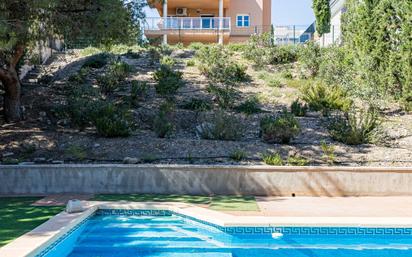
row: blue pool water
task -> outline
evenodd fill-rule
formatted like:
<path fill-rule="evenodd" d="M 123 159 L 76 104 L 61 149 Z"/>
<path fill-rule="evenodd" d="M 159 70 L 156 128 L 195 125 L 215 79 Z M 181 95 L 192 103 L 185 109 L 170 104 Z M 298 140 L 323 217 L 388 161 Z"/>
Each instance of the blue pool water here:
<path fill-rule="evenodd" d="M 105 213 L 98 213 L 90 218 L 39 255 L 47 257 L 184 257 L 190 256 L 201 257 L 314 257 L 412 257 L 412 229 L 331 228 L 240 228 L 226 229 L 181 216 L 166 212 L 163 216 L 146 216 L 142 214 L 123 215 L 118 213 L 112 215 Z"/>

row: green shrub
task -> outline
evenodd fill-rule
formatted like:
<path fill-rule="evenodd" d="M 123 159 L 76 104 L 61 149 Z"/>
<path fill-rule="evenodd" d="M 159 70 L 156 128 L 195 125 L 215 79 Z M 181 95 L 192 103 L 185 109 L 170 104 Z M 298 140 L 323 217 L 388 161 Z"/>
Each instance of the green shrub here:
<path fill-rule="evenodd" d="M 150 62 L 152 65 L 158 62 L 159 62 L 160 58 L 161 58 L 161 54 L 159 50 L 155 47 L 149 47 L 148 50 L 147 50 L 150 61 Z"/>
<path fill-rule="evenodd" d="M 316 43 L 312 41 L 308 41 L 303 47 L 301 47 L 298 53 L 298 61 L 301 66 L 311 77 L 315 77 L 318 73 L 320 64 L 322 60 L 321 56 L 321 50 L 320 46 Z"/>
<path fill-rule="evenodd" d="M 96 128 L 97 132 L 100 136 L 112 138 L 113 137 L 126 137 L 130 135 L 132 126 L 132 119 L 129 112 L 126 109 L 118 107 L 110 103 L 102 106 L 97 112 L 93 122 Z"/>
<path fill-rule="evenodd" d="M 159 95 L 166 96 L 171 96 L 175 94 L 177 94 L 176 93 L 180 87 L 184 85 L 183 79 L 183 73 L 178 71 L 174 71 L 170 66 L 165 65 L 161 65 L 159 69 L 154 73 L 154 78 L 157 83 L 155 87 L 156 91 Z"/>
<path fill-rule="evenodd" d="M 353 56 L 354 63 L 353 67 L 357 74 L 356 78 L 361 80 L 356 85 L 366 91 L 371 93 L 374 98 L 389 100 L 395 99 L 399 100 L 403 99 L 412 93 L 412 64 L 411 60 L 412 44 L 412 24 L 411 20 L 412 6 L 410 0 L 394 0 L 365 1 L 347 0 L 345 4 L 347 11 L 343 14 L 342 21 L 343 42 Z"/>
<path fill-rule="evenodd" d="M 223 112 L 217 112 L 213 117 L 206 122 L 199 126 L 198 132 L 201 138 L 211 140 L 229 140 L 233 141 L 237 140 L 242 137 L 244 129 L 242 124 L 235 115 L 230 115 Z"/>
<path fill-rule="evenodd" d="M 172 116 L 175 109 L 175 104 L 171 101 L 166 101 L 160 105 L 159 111 L 153 122 L 153 129 L 157 135 L 157 136 L 161 138 L 165 138 L 171 134 L 174 130 L 175 128 L 172 121 Z"/>
<path fill-rule="evenodd" d="M 283 64 L 296 62 L 297 58 L 297 47 L 292 45 L 273 45 L 269 50 L 270 60 L 270 64 Z"/>
<path fill-rule="evenodd" d="M 64 113 L 70 120 L 72 125 L 82 130 L 91 124 L 96 110 L 100 104 L 99 99 L 99 93 L 93 87 L 86 85 L 77 85 L 75 86 L 70 86 L 69 90 L 67 93 L 67 103 L 64 109 Z"/>
<path fill-rule="evenodd" d="M 188 59 L 190 60 L 187 60 L 186 65 L 189 67 L 195 66 L 196 65 L 196 61 L 192 59 Z"/>
<path fill-rule="evenodd" d="M 261 121 L 260 125 L 261 131 L 261 135 L 264 142 L 271 143 L 281 143 L 285 144 L 289 143 L 292 139 L 298 135 L 301 131 L 299 123 L 294 116 L 294 115 L 284 110 L 279 117 L 264 117 Z"/>
<path fill-rule="evenodd" d="M 281 77 L 285 79 L 293 79 L 293 73 L 292 75 L 291 71 L 287 70 L 285 72 L 284 70 L 281 74 Z"/>
<path fill-rule="evenodd" d="M 327 144 L 326 141 L 322 140 L 321 143 L 321 149 L 323 153 L 323 157 L 329 165 L 333 165 L 335 162 L 335 147 L 331 144 Z"/>
<path fill-rule="evenodd" d="M 380 118 L 378 112 L 371 108 L 370 109 L 357 111 L 353 110 L 334 117 L 329 121 L 328 128 L 331 135 L 334 140 L 350 145 L 357 145 L 367 143 L 372 143 L 374 135 L 380 125 Z"/>
<path fill-rule="evenodd" d="M 262 111 L 260 107 L 259 106 L 259 99 L 256 97 L 251 97 L 244 102 L 239 105 L 235 108 L 236 110 L 236 111 L 244 113 L 249 115 L 259 113 Z"/>
<path fill-rule="evenodd" d="M 275 153 L 273 154 L 266 154 L 263 156 L 263 160 L 265 164 L 273 166 L 283 166 L 284 164 L 284 162 L 280 154 L 279 153 Z"/>
<path fill-rule="evenodd" d="M 132 67 L 126 63 L 121 61 L 116 61 L 112 63 L 111 63 L 106 73 L 98 77 L 97 78 L 97 82 L 100 88 L 102 93 L 106 95 L 113 93 L 127 77 L 130 73 L 132 71 Z"/>
<path fill-rule="evenodd" d="M 107 95 L 108 95 L 114 92 L 120 85 L 120 83 L 117 77 L 113 76 L 112 75 L 111 73 L 107 73 L 97 77 L 96 79 L 99 86 L 102 94 Z"/>
<path fill-rule="evenodd" d="M 86 82 L 87 75 L 90 73 L 90 68 L 81 68 L 77 73 L 72 75 L 68 78 L 68 82 L 74 83 L 77 84 L 82 84 Z"/>
<path fill-rule="evenodd" d="M 213 81 L 230 85 L 234 85 L 241 82 L 247 81 L 249 78 L 246 72 L 247 67 L 239 64 L 233 61 L 228 51 L 222 46 L 218 45 L 208 46 L 204 47 L 198 51 L 196 56 L 198 59 L 199 69 L 201 73 L 209 78 Z"/>
<path fill-rule="evenodd" d="M 139 99 L 143 98 L 148 94 L 149 86 L 147 83 L 148 82 L 143 82 L 134 80 L 130 82 L 132 83 L 131 84 L 130 101 L 133 106 L 138 106 L 138 103 Z"/>
<path fill-rule="evenodd" d="M 170 45 L 162 44 L 158 47 L 158 48 L 161 55 L 166 56 L 164 55 L 168 56 L 172 54 L 173 50 L 173 49 Z"/>
<path fill-rule="evenodd" d="M 402 98 L 400 102 L 401 102 L 401 105 L 404 110 L 408 112 L 412 112 L 412 93 L 411 91 L 410 95 L 408 95 Z"/>
<path fill-rule="evenodd" d="M 307 104 L 303 103 L 298 99 L 294 101 L 293 101 L 291 105 L 291 112 L 296 116 L 300 117 L 304 117 L 306 115 L 308 108 Z"/>
<path fill-rule="evenodd" d="M 309 162 L 306 158 L 297 156 L 290 156 L 289 158 L 288 156 L 287 162 L 289 166 L 306 166 L 310 163 Z"/>
<path fill-rule="evenodd" d="M 104 67 L 108 62 L 110 57 L 108 54 L 104 53 L 100 53 L 92 56 L 88 58 L 82 66 L 82 68 L 90 68 L 99 69 Z"/>
<path fill-rule="evenodd" d="M 169 56 L 165 56 L 160 60 L 160 64 L 163 65 L 169 66 L 171 67 L 175 66 L 176 62 L 177 61 L 173 58 Z"/>
<path fill-rule="evenodd" d="M 247 153 L 240 149 L 237 149 L 230 154 L 230 159 L 234 160 L 235 161 L 239 162 L 247 158 Z"/>
<path fill-rule="evenodd" d="M 329 46 L 331 47 L 323 48 L 322 52 L 321 61 L 319 68 L 318 77 L 322 79 L 326 84 L 331 85 L 335 85 L 339 86 L 354 95 L 360 96 L 364 94 L 363 89 L 360 88 L 355 81 L 356 74 L 353 63 L 354 63 L 353 56 L 347 48 L 343 46 Z"/>
<path fill-rule="evenodd" d="M 352 105 L 352 101 L 347 95 L 340 87 L 336 86 L 328 86 L 321 82 L 317 82 L 312 84 L 305 87 L 300 88 L 301 92 L 301 98 L 308 104 L 310 109 L 314 111 L 321 111 L 325 116 L 329 115 L 330 111 L 335 110 L 340 110 L 345 111 L 349 110 Z"/>
<path fill-rule="evenodd" d="M 128 75 L 133 71 L 132 66 L 131 66 L 125 62 L 121 61 L 116 61 L 112 63 L 111 63 L 109 67 L 109 74 L 115 78 L 119 81 L 122 81 L 127 78 Z"/>
<path fill-rule="evenodd" d="M 198 112 L 208 111 L 212 109 L 212 104 L 208 101 L 203 99 L 197 98 L 191 98 L 190 101 L 183 104 L 182 107 L 184 109 L 192 110 Z"/>
<path fill-rule="evenodd" d="M 229 51 L 238 52 L 243 52 L 247 49 L 247 45 L 244 43 L 231 43 L 226 46 Z"/>
<path fill-rule="evenodd" d="M 195 50 L 199 50 L 206 46 L 205 44 L 198 42 L 193 42 L 187 47 L 190 49 Z"/>
<path fill-rule="evenodd" d="M 253 61 L 256 66 L 261 67 L 262 67 L 271 63 L 270 50 L 272 46 L 271 35 L 270 33 L 265 33 L 258 35 L 259 34 L 253 35 L 249 38 L 246 48 L 245 46 L 244 57 L 247 59 Z"/>
<path fill-rule="evenodd" d="M 65 154 L 69 155 L 70 157 L 75 159 L 78 160 L 83 160 L 87 158 L 87 150 L 83 146 L 76 144 L 70 144 L 65 150 Z"/>
<path fill-rule="evenodd" d="M 244 52 L 244 57 L 249 60 L 253 61 L 257 67 L 262 67 L 266 65 L 273 64 L 271 65 L 290 63 L 295 62 L 297 58 L 298 49 L 296 46 L 280 45 L 274 45 L 272 41 L 272 35 L 269 33 L 260 34 L 252 35 L 248 41 L 248 43 L 245 47 Z"/>
<path fill-rule="evenodd" d="M 221 87 L 210 84 L 209 84 L 207 88 L 208 92 L 214 95 L 216 101 L 220 108 L 224 109 L 228 109 L 233 107 L 233 104 L 236 97 L 236 92 L 232 87 L 228 86 Z"/>

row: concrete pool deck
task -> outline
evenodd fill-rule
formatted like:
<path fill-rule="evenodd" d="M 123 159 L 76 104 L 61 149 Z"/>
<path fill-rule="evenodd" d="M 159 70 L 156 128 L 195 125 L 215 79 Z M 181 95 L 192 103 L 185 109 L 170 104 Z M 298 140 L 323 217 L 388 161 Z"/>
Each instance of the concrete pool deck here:
<path fill-rule="evenodd" d="M 412 197 L 256 197 L 256 201 L 261 212 L 225 212 L 238 216 L 249 216 L 254 215 L 280 217 L 412 217 Z"/>
<path fill-rule="evenodd" d="M 143 203 L 122 201 L 118 202 L 101 202 L 87 201 L 83 202 L 87 209 L 81 213 L 70 214 L 63 212 L 52 218 L 32 231 L 22 236 L 0 249 L 0 257 L 30 257 L 35 256 L 77 225 L 86 219 L 98 209 L 141 209 L 168 210 L 220 226 L 229 227 L 243 226 L 278 227 L 372 227 L 403 227 L 412 228 L 412 197 L 376 197 L 344 198 L 314 198 L 309 197 L 287 198 L 258 197 L 257 201 L 262 211 L 253 213 L 241 212 L 231 213 L 215 211 L 193 205 L 181 203 Z"/>

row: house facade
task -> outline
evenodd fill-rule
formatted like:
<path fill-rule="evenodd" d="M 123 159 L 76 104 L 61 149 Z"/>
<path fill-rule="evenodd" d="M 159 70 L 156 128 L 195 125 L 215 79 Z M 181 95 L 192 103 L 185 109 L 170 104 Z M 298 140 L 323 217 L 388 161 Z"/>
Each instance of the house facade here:
<path fill-rule="evenodd" d="M 175 44 L 180 42 L 184 44 L 190 44 L 191 42 L 214 43 L 220 43 L 239 42 L 246 41 L 253 34 L 271 31 L 271 0 L 162 0 L 164 1 L 149 0 L 150 6 L 157 9 L 161 17 L 147 17 L 144 26 L 145 34 L 147 38 L 162 38 L 163 43 L 168 44 Z"/>

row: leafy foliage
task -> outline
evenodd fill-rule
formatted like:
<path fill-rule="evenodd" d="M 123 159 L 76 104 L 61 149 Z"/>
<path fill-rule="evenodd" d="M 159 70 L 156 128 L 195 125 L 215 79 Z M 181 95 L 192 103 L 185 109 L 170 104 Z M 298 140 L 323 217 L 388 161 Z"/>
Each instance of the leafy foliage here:
<path fill-rule="evenodd" d="M 272 35 L 269 33 L 260 34 L 252 35 L 249 40 L 243 52 L 245 58 L 254 62 L 257 67 L 263 67 L 264 65 L 275 64 L 279 64 L 290 63 L 296 61 L 297 55 L 297 47 L 293 46 L 280 45 L 274 45 L 271 39 Z"/>
<path fill-rule="evenodd" d="M 160 60 L 160 64 L 163 65 L 172 67 L 176 64 L 176 60 L 169 56 L 165 56 Z"/>
<path fill-rule="evenodd" d="M 183 78 L 183 73 L 179 71 L 175 71 L 171 66 L 167 65 L 161 65 L 159 69 L 155 72 L 154 77 L 154 78 L 157 83 L 155 87 L 157 93 L 163 96 L 171 96 L 175 94 L 181 86 L 183 86 L 184 82 L 182 78 Z"/>
<path fill-rule="evenodd" d="M 325 116 L 329 115 L 330 111 L 337 110 L 348 111 L 352 105 L 352 101 L 347 95 L 340 87 L 336 86 L 327 86 L 322 82 L 317 82 L 307 86 L 301 88 L 301 99 L 308 103 L 310 109 L 314 111 L 321 111 Z"/>
<path fill-rule="evenodd" d="M 315 77 L 318 73 L 319 69 L 319 67 L 322 61 L 321 56 L 322 52 L 320 47 L 317 43 L 310 41 L 303 46 L 303 48 L 302 46 L 298 52 L 298 59 L 299 63 L 304 70 L 308 72 L 311 77 Z"/>
<path fill-rule="evenodd" d="M 238 119 L 236 116 L 227 114 L 223 112 L 216 112 L 213 116 L 200 126 L 200 130 L 199 130 L 201 138 L 205 139 L 214 140 L 233 140 L 231 141 L 237 140 L 243 135 L 244 127 L 242 123 Z"/>
<path fill-rule="evenodd" d="M 217 45 L 210 45 L 202 48 L 198 51 L 196 56 L 199 61 L 199 69 L 205 76 L 209 77 L 212 81 L 226 84 L 230 85 L 234 85 L 241 82 L 247 81 L 249 77 L 246 72 L 247 67 L 239 64 L 233 61 L 228 51 L 223 46 Z"/>
<path fill-rule="evenodd" d="M 307 104 L 303 103 L 298 99 L 294 101 L 293 101 L 291 105 L 291 112 L 296 116 L 300 117 L 304 117 L 306 115 L 308 108 Z"/>
<path fill-rule="evenodd" d="M 330 32 L 331 22 L 331 18 L 330 1 L 328 0 L 313 0 L 313 9 L 315 14 L 316 20 L 316 29 L 319 34 L 322 35 Z"/>
<path fill-rule="evenodd" d="M 268 116 L 263 118 L 260 124 L 262 140 L 269 143 L 281 143 L 285 144 L 289 143 L 292 139 L 298 135 L 301 131 L 299 123 L 294 116 L 294 115 L 284 110 L 280 116 L 276 117 L 272 117 Z"/>
<path fill-rule="evenodd" d="M 326 143 L 326 141 L 322 140 L 321 143 L 321 147 L 323 154 L 323 158 L 326 159 L 326 162 L 331 165 L 333 165 L 335 162 L 336 157 L 335 154 L 335 149 L 334 145 Z"/>
<path fill-rule="evenodd" d="M 412 4 L 410 0 L 367 0 L 363 1 L 351 0 L 347 0 L 346 5 L 347 10 L 343 16 L 343 40 L 346 46 L 353 56 L 353 64 L 354 68 L 357 72 L 358 86 L 360 86 L 370 93 L 369 97 L 380 98 L 386 98 L 390 97 L 401 100 L 410 97 L 412 90 L 412 20 Z"/>
<path fill-rule="evenodd" d="M 182 106 L 184 109 L 195 110 L 193 111 L 199 112 L 208 111 L 212 109 L 212 106 L 210 102 L 206 100 L 199 98 L 191 98 L 189 102 L 184 103 Z"/>
<path fill-rule="evenodd" d="M 139 100 L 143 98 L 148 94 L 149 86 L 147 83 L 147 82 L 138 81 L 132 80 L 131 82 L 130 103 L 134 106 L 138 106 L 138 104 Z"/>
<path fill-rule="evenodd" d="M 332 138 L 340 142 L 350 145 L 357 145 L 372 142 L 373 136 L 380 124 L 379 114 L 372 108 L 358 111 L 355 110 L 339 115 L 331 119 L 328 125 L 328 128 Z"/>
<path fill-rule="evenodd" d="M 289 166 L 306 166 L 310 163 L 309 162 L 306 158 L 299 156 L 290 156 L 289 158 L 288 156 L 287 162 Z"/>
<path fill-rule="evenodd" d="M 171 135 L 170 134 L 174 131 L 175 127 L 173 124 L 172 120 L 172 116 L 175 109 L 175 104 L 171 101 L 167 101 L 163 103 L 162 103 L 159 109 L 159 111 L 153 122 L 153 128 L 158 137 L 163 138 L 164 138 Z"/>
<path fill-rule="evenodd" d="M 273 154 L 266 154 L 263 156 L 263 160 L 265 164 L 273 166 L 283 166 L 284 164 L 284 162 L 281 155 L 279 153 L 275 153 Z"/>
<path fill-rule="evenodd" d="M 215 99 L 215 100 L 222 109 L 228 109 L 233 107 L 234 101 L 236 97 L 236 90 L 229 86 L 223 86 L 223 87 L 210 84 L 209 84 L 207 88 L 208 92 L 214 95 Z"/>
<path fill-rule="evenodd" d="M 251 97 L 236 107 L 236 111 L 244 113 L 250 115 L 254 114 L 259 113 L 262 111 L 260 107 L 259 106 L 260 103 L 258 98 L 256 97 Z"/>
<path fill-rule="evenodd" d="M 82 130 L 91 124 L 92 120 L 95 115 L 95 111 L 99 108 L 100 100 L 97 90 L 87 85 L 72 85 L 68 94 L 67 103 L 64 109 L 64 113 L 71 121 L 72 125 Z"/>
<path fill-rule="evenodd" d="M 131 131 L 132 125 L 132 119 L 129 112 L 125 109 L 121 107 L 116 106 L 110 103 L 102 105 L 95 115 L 93 122 L 96 128 L 97 132 L 100 136 L 112 138 L 113 137 L 125 137 L 129 136 Z"/>
<path fill-rule="evenodd" d="M 239 162 L 247 158 L 247 153 L 240 149 L 237 149 L 230 154 L 230 158 L 235 161 Z"/>

